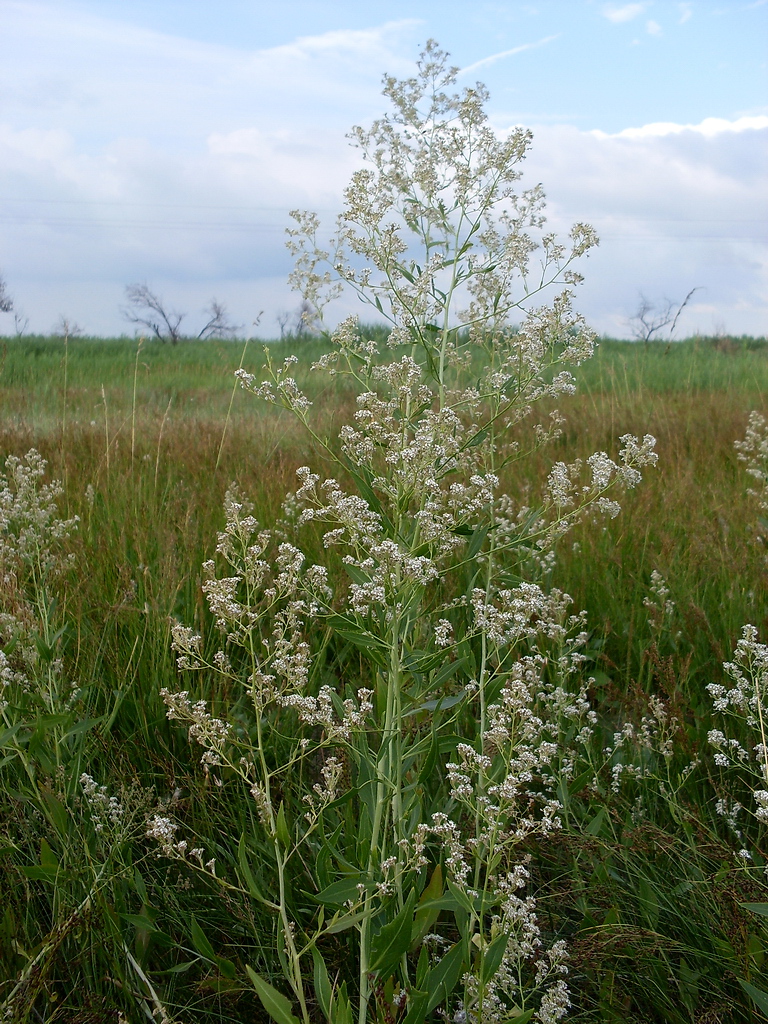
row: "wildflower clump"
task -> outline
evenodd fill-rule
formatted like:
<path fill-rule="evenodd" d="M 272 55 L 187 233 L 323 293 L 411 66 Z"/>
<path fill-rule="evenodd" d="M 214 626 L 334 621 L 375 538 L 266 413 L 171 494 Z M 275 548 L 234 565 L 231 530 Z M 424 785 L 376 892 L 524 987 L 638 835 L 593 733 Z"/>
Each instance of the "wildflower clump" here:
<path fill-rule="evenodd" d="M 764 546 L 768 541 L 768 489 L 768 422 L 763 415 L 754 410 L 750 414 L 744 439 L 734 442 L 738 460 L 745 464 L 746 470 L 756 484 L 746 492 L 756 501 L 761 514 L 758 520 L 756 534 L 756 540 Z"/>
<path fill-rule="evenodd" d="M 241 835 L 227 892 L 237 885 L 274 920 L 276 952 L 292 1001 L 252 969 L 248 975 L 273 1019 L 310 1021 L 310 990 L 328 1022 L 402 1019 L 409 1024 L 441 1018 L 482 1024 L 516 1018 L 552 1024 L 568 1012 L 567 954 L 563 941 L 543 933 L 529 889 L 529 843 L 560 828 L 563 796 L 595 723 L 583 671 L 588 637 L 584 615 L 572 613 L 570 597 L 543 583 L 558 541 L 575 523 L 619 513 L 616 497 L 656 461 L 653 438 L 624 435 L 616 458 L 599 451 L 582 463 L 555 463 L 539 495 L 505 490 L 516 463 L 557 438 L 562 420 L 555 410 L 535 417 L 536 405 L 574 391 L 573 369 L 592 354 L 595 336 L 572 307 L 576 262 L 597 242 L 592 228 L 578 223 L 564 244 L 546 231 L 542 188 L 516 190 L 531 134 L 519 128 L 500 139 L 487 123 L 483 85 L 452 93 L 456 73 L 435 43 L 428 43 L 413 80 L 384 79 L 393 112 L 351 136 L 369 166 L 353 175 L 334 236 L 322 246 L 317 216 L 296 212 L 288 243 L 296 259 L 293 283 L 302 292 L 314 326 L 321 327 L 328 303 L 350 289 L 390 322 L 386 343 L 374 344 L 350 317 L 335 330 L 314 372 L 348 376 L 357 391 L 356 412 L 333 444 L 312 431 L 311 403 L 293 377 L 293 358 L 276 367 L 268 357 L 264 381 L 240 370 L 242 387 L 291 411 L 310 431 L 335 475 L 301 467 L 281 523 L 262 529 L 244 495 L 230 489 L 215 560 L 205 564 L 203 589 L 220 639 L 215 649 L 192 629 L 177 624 L 172 637 L 181 671 L 224 681 L 232 703 L 215 709 L 185 692 L 164 692 L 169 717 L 182 721 L 201 750 L 202 769 L 218 788 L 241 787 L 251 796 L 255 833 Z M 148 834 L 170 855 L 179 856 L 173 821 L 151 823 Z M 304 537 L 319 532 L 322 565 L 307 558 Z M 258 855 L 266 885 L 256 885 L 248 860 Z M 537 304 L 546 288 L 557 290 L 550 306 Z"/>
<path fill-rule="evenodd" d="M 57 502 L 63 490 L 59 482 L 44 482 L 47 463 L 34 448 L 23 459 L 9 454 L 5 463 L 5 472 L 0 475 L 0 582 L 3 598 L 0 608 L 0 706 L 4 712 L 12 689 L 15 694 L 14 701 L 42 700 L 48 713 L 59 710 L 59 701 L 65 697 L 61 661 L 50 652 L 50 657 L 40 657 L 48 649 L 56 627 L 50 618 L 52 597 L 56 583 L 71 561 L 65 550 L 65 543 L 77 526 L 78 518 L 61 519 Z M 6 717 L 6 724 L 11 725 L 10 711 Z"/>

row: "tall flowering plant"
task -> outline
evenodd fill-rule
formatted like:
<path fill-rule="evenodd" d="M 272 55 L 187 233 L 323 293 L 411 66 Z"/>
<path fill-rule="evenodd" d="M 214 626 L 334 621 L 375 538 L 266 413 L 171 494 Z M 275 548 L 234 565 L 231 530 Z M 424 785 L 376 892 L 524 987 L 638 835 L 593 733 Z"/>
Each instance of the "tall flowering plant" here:
<path fill-rule="evenodd" d="M 203 588 L 222 640 L 217 650 L 180 624 L 173 637 L 181 668 L 227 678 L 233 703 L 220 718 L 186 692 L 165 692 L 169 716 L 185 723 L 202 750 L 203 768 L 223 787 L 247 787 L 254 811 L 253 833 L 244 830 L 228 878 L 198 849 L 197 869 L 255 901 L 274 921 L 274 969 L 269 980 L 249 966 L 251 980 L 274 1021 L 386 1021 L 558 1021 L 568 1011 L 566 948 L 542 935 L 528 888 L 527 839 L 557 830 L 580 745 L 587 742 L 594 721 L 581 680 L 587 634 L 567 595 L 541 586 L 556 540 L 586 516 L 616 516 L 615 492 L 637 484 L 642 466 L 655 463 L 654 438 L 623 437 L 617 461 L 598 451 L 583 464 L 557 462 L 536 499 L 503 493 L 500 480 L 514 476 L 514 464 L 557 436 L 561 418 L 555 413 L 532 425 L 527 443 L 511 438 L 540 402 L 574 390 L 570 369 L 592 354 L 595 337 L 571 305 L 575 261 L 597 243 L 592 228 L 578 223 L 565 245 L 544 230 L 542 189 L 516 190 L 531 133 L 517 128 L 501 140 L 488 124 L 482 85 L 453 93 L 457 71 L 430 41 L 411 80 L 384 79 L 392 113 L 351 135 L 368 166 L 353 175 L 331 245 L 321 246 L 316 216 L 297 212 L 289 243 L 296 260 L 293 279 L 319 327 L 328 302 L 350 288 L 388 320 L 391 329 L 383 349 L 362 337 L 353 318 L 338 326 L 316 372 L 349 375 L 357 389 L 357 411 L 333 444 L 313 432 L 311 403 L 293 377 L 294 356 L 277 366 L 268 358 L 264 380 L 239 371 L 242 387 L 295 413 L 338 472 L 331 478 L 303 466 L 279 524 L 264 530 L 237 489 L 229 491 L 217 560 L 206 563 Z M 156 816 L 148 828 L 169 856 L 190 859 L 177 822 Z M 310 565 L 301 540 L 311 525 L 321 531 L 327 562 Z M 541 290 L 558 288 L 551 306 L 534 305 Z"/>

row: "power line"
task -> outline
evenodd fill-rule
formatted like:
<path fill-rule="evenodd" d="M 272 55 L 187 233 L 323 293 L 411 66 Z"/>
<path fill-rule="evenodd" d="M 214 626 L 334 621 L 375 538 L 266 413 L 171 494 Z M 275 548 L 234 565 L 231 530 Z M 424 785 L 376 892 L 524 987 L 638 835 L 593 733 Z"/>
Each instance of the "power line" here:
<path fill-rule="evenodd" d="M 112 206 L 136 208 L 205 210 L 221 210 L 271 212 L 288 214 L 296 206 L 226 204 L 176 203 L 115 200 L 58 199 L 0 197 L 0 203 L 94 206 Z M 768 218 L 748 217 L 695 217 L 696 223 L 730 223 L 734 224 L 747 223 L 755 225 L 768 222 Z M 643 222 L 685 223 L 690 222 L 690 218 L 650 215 L 641 217 Z M 331 213 L 340 213 L 340 207 L 313 207 L 314 212 Z"/>
<path fill-rule="evenodd" d="M 166 209 L 233 210 L 288 213 L 295 208 L 295 204 L 290 206 L 226 204 L 178 203 L 114 200 L 56 199 L 0 197 L 0 203 L 40 204 L 63 205 L 135 207 Z M 337 212 L 337 208 L 316 208 L 323 212 Z"/>
<path fill-rule="evenodd" d="M 258 223 L 243 221 L 232 222 L 178 221 L 164 221 L 160 220 L 144 221 L 135 220 L 125 221 L 109 220 L 101 221 L 90 219 L 64 218 L 45 218 L 19 215 L 15 216 L 0 216 L 0 224 L 13 225 L 32 225 L 48 227 L 89 227 L 95 229 L 120 228 L 158 229 L 209 230 L 230 230 L 285 231 L 285 224 Z"/>

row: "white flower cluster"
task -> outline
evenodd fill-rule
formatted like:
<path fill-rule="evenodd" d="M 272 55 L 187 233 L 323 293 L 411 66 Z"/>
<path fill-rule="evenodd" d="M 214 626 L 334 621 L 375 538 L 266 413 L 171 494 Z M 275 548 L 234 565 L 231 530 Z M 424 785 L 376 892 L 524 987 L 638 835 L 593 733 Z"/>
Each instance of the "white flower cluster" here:
<path fill-rule="evenodd" d="M 563 624 L 564 614 L 572 600 L 569 596 L 555 589 L 546 594 L 537 584 L 521 583 L 517 588 L 499 590 L 490 601 L 483 589 L 474 588 L 471 599 L 475 630 L 486 635 L 488 640 L 499 647 L 512 646 L 522 639 L 541 635 L 557 641 L 564 640 L 568 629 Z"/>
<path fill-rule="evenodd" d="M 339 792 L 339 788 L 345 769 L 344 763 L 337 756 L 331 755 L 324 761 L 320 772 L 322 781 L 314 784 L 311 793 L 306 793 L 302 800 L 310 806 L 305 815 L 306 820 L 311 824 L 315 821 L 323 808 L 335 800 Z"/>
<path fill-rule="evenodd" d="M 296 355 L 287 356 L 282 366 L 274 369 L 269 361 L 266 367 L 270 374 L 271 380 L 259 384 L 255 376 L 242 368 L 237 371 L 235 375 L 242 387 L 266 401 L 275 404 L 282 404 L 287 408 L 299 414 L 305 414 L 312 404 L 305 394 L 299 387 L 295 379 L 289 375 L 292 368 L 298 361 Z"/>
<path fill-rule="evenodd" d="M 147 838 L 154 840 L 160 845 L 160 854 L 172 859 L 183 860 L 192 859 L 211 873 L 215 873 L 215 863 L 214 859 L 204 862 L 205 851 L 201 847 L 190 847 L 186 840 L 177 840 L 176 836 L 179 826 L 165 815 L 155 814 L 148 819 L 145 832 Z"/>
<path fill-rule="evenodd" d="M 752 411 L 749 417 L 748 426 L 744 440 L 733 442 L 737 452 L 737 458 L 746 465 L 747 473 L 757 481 L 758 487 L 751 489 L 748 493 L 757 499 L 762 510 L 768 512 L 768 422 L 765 417 L 756 411 Z"/>
<path fill-rule="evenodd" d="M 532 833 L 547 834 L 560 827 L 560 802 L 553 795 L 557 779 L 571 776 L 575 751 L 563 748 L 562 735 L 569 722 L 580 725 L 574 742 L 579 745 L 587 744 L 596 720 L 583 691 L 574 695 L 545 683 L 542 677 L 548 661 L 539 654 L 519 657 L 514 663 L 497 700 L 487 707 L 487 726 L 481 737 L 482 751 L 464 742 L 457 746 L 458 760 L 447 764 L 447 773 L 453 799 L 468 810 L 481 827 L 472 842 L 497 847 L 501 844 L 516 844 Z"/>
<path fill-rule="evenodd" d="M 225 500 L 226 526 L 219 535 L 217 547 L 233 574 L 218 576 L 215 562 L 209 561 L 203 565 L 203 590 L 218 629 L 225 637 L 228 649 L 216 651 L 208 663 L 202 649 L 202 639 L 189 628 L 177 624 L 172 627 L 172 643 L 182 670 L 210 668 L 235 677 L 230 647 L 240 647 L 246 654 L 251 665 L 248 680 L 251 696 L 263 707 L 285 692 L 302 693 L 307 685 L 312 658 L 306 632 L 308 621 L 330 602 L 332 595 L 326 567 L 317 565 L 306 566 L 304 554 L 287 540 L 276 545 L 271 531 L 261 530 L 246 501 L 231 487 Z"/>
<path fill-rule="evenodd" d="M 22 459 L 12 455 L 6 458 L 4 474 L 0 475 L 0 565 L 5 570 L 12 562 L 21 562 L 35 566 L 38 572 L 44 573 L 63 564 L 56 544 L 69 536 L 79 521 L 77 516 L 65 521 L 59 518 L 57 500 L 63 489 L 59 482 L 41 483 L 46 471 L 47 463 L 34 448 Z"/>
<path fill-rule="evenodd" d="M 680 726 L 679 720 L 669 712 L 663 701 L 653 694 L 648 697 L 648 710 L 637 725 L 627 721 L 613 736 L 613 743 L 603 749 L 604 757 L 613 760 L 610 770 L 612 791 L 618 794 L 625 779 L 640 779 L 650 777 L 654 771 L 654 760 L 660 758 L 662 762 L 670 762 L 675 752 Z M 637 754 L 646 751 L 656 756 L 653 761 Z M 696 767 L 697 762 L 692 762 L 684 771 L 685 776 Z"/>
<path fill-rule="evenodd" d="M 168 708 L 166 715 L 169 719 L 182 721 L 187 724 L 189 738 L 203 747 L 204 751 L 201 761 L 205 766 L 220 765 L 222 756 L 230 734 L 231 725 L 209 714 L 204 700 L 193 702 L 189 700 L 188 691 L 171 692 L 166 688 L 162 688 L 159 694 Z"/>
<path fill-rule="evenodd" d="M 753 742 L 746 741 L 747 745 L 719 729 L 708 730 L 708 742 L 714 749 L 715 765 L 725 769 L 739 768 L 752 776 L 754 806 L 750 811 L 759 823 L 768 823 L 768 745 L 766 741 L 766 712 L 768 708 L 768 646 L 759 642 L 757 629 L 752 625 L 745 625 L 736 647 L 733 662 L 724 663 L 724 668 L 733 685 L 729 687 L 713 683 L 707 686 L 715 711 L 732 719 L 748 731 Z M 743 835 L 736 825 L 736 819 L 742 808 L 740 803 L 720 797 L 716 811 L 723 816 L 736 837 L 741 840 Z"/>
<path fill-rule="evenodd" d="M 35 637 L 37 626 L 37 602 L 43 598 L 38 591 L 45 580 L 59 574 L 71 560 L 62 553 L 62 545 L 76 528 L 79 518 L 60 519 L 57 503 L 63 489 L 59 482 L 42 483 L 48 463 L 32 448 L 23 459 L 12 455 L 6 457 L 4 473 L 0 473 L 0 587 L 3 597 L 0 613 L 0 644 L 6 648 L 14 638 L 13 653 L 4 657 L 0 669 L 0 693 L 13 682 L 27 688 L 35 674 L 39 658 Z"/>
<path fill-rule="evenodd" d="M 560 939 L 544 950 L 536 914 L 536 903 L 532 896 L 522 897 L 517 894 L 526 884 L 529 874 L 524 864 L 518 864 L 511 872 L 494 880 L 494 895 L 499 906 L 491 924 L 491 936 L 507 935 L 507 944 L 499 966 L 493 977 L 482 984 L 476 974 L 464 975 L 465 1000 L 459 1008 L 460 1018 L 454 1013 L 454 1020 L 460 1019 L 475 1024 L 501 1024 L 509 1020 L 509 1006 L 519 1005 L 521 993 L 521 965 L 530 959 L 535 961 L 535 975 L 532 987 L 541 993 L 535 1019 L 542 1024 L 555 1024 L 565 1017 L 570 1006 L 570 998 L 565 978 L 568 973 L 566 943 Z M 533 994 L 529 991 L 525 993 L 527 1003 Z"/>
<path fill-rule="evenodd" d="M 724 663 L 724 669 L 735 684 L 729 689 L 719 684 L 709 684 L 707 689 L 713 700 L 714 711 L 722 712 L 735 711 L 744 715 L 748 726 L 755 728 L 758 724 L 758 718 L 765 706 L 764 702 L 768 694 L 768 645 L 759 643 L 757 629 L 751 625 L 745 625 L 742 630 L 742 636 L 737 644 L 734 662 Z"/>
<path fill-rule="evenodd" d="M 282 706 L 295 709 L 300 721 L 310 726 L 322 726 L 326 740 L 349 739 L 353 730 L 365 728 L 367 716 L 373 711 L 373 705 L 371 701 L 372 691 L 366 688 L 360 688 L 357 693 L 357 703 L 348 698 L 343 701 L 337 698 L 334 690 L 328 685 L 323 685 L 320 689 L 317 697 L 305 694 L 296 694 L 280 695 L 277 700 Z M 339 706 L 339 714 L 336 705 L 337 701 Z"/>
<path fill-rule="evenodd" d="M 555 517 L 548 531 L 548 543 L 552 543 L 593 511 L 614 519 L 620 513 L 620 506 L 615 500 L 608 498 L 605 492 L 615 486 L 624 489 L 633 489 L 642 479 L 641 468 L 655 465 L 658 459 L 655 449 L 656 439 L 648 433 L 642 440 L 628 434 L 621 437 L 620 462 L 616 463 L 604 452 L 598 452 L 589 457 L 586 464 L 590 471 L 590 481 L 581 483 L 582 469 L 581 459 L 569 464 L 558 462 L 552 468 L 547 480 L 546 499 Z"/>
<path fill-rule="evenodd" d="M 658 632 L 671 618 L 674 612 L 675 604 L 669 598 L 670 591 L 664 578 L 657 570 L 653 568 L 651 575 L 650 591 L 652 596 L 647 597 L 643 600 L 643 604 L 649 611 L 649 618 L 648 622 L 652 630 Z"/>
<path fill-rule="evenodd" d="M 335 479 L 326 479 L 318 489 L 319 476 L 311 472 L 308 467 L 301 467 L 297 471 L 301 486 L 295 495 L 296 502 L 304 506 L 298 520 L 298 526 L 310 521 L 332 524 L 334 528 L 325 534 L 324 543 L 327 548 L 346 540 L 352 545 L 366 547 L 375 542 L 381 535 L 382 529 L 381 518 L 362 497 L 345 493 Z"/>
<path fill-rule="evenodd" d="M 125 808 L 115 795 L 110 796 L 105 786 L 99 786 L 89 774 L 83 773 L 80 777 L 80 782 L 84 795 L 89 807 L 92 821 L 96 832 L 103 832 L 106 828 L 111 830 L 120 825 L 125 813 Z"/>

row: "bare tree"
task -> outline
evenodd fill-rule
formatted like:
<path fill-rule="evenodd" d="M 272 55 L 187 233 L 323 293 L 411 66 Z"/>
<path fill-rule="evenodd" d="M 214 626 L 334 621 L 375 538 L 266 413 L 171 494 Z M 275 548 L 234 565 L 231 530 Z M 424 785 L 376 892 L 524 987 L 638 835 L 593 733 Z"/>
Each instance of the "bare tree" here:
<path fill-rule="evenodd" d="M 148 328 L 160 341 L 170 340 L 175 345 L 181 337 L 180 325 L 186 314 L 168 310 L 161 298 L 151 291 L 146 283 L 128 285 L 125 290 L 128 305 L 120 310 L 129 322 Z"/>
<path fill-rule="evenodd" d="M 699 287 L 690 290 L 683 302 L 678 305 L 675 301 L 667 299 L 658 304 L 651 301 L 640 292 L 638 308 L 629 321 L 633 337 L 646 343 L 650 341 L 653 335 L 661 331 L 670 324 L 669 339 L 671 338 L 681 313 Z"/>
<path fill-rule="evenodd" d="M 54 328 L 54 334 L 66 338 L 76 337 L 83 334 L 84 329 L 75 321 L 61 315 Z"/>
<path fill-rule="evenodd" d="M 298 338 L 307 333 L 314 318 L 314 310 L 310 303 L 305 298 L 293 312 L 283 310 L 277 313 L 275 318 L 280 330 L 280 338 L 284 339 L 286 335 Z"/>
<path fill-rule="evenodd" d="M 6 284 L 2 276 L 0 276 L 0 312 L 8 313 L 13 311 L 14 305 L 13 301 L 9 293 L 8 293 Z"/>
<path fill-rule="evenodd" d="M 235 336 L 241 325 L 235 325 L 230 321 L 224 304 L 213 298 L 204 313 L 209 318 L 206 324 L 197 335 L 198 339 L 211 338 L 230 338 Z"/>
<path fill-rule="evenodd" d="M 286 329 L 291 316 L 289 312 L 283 310 L 276 314 L 275 318 L 278 324 L 280 332 L 280 338 L 284 339 L 286 333 Z"/>
<path fill-rule="evenodd" d="M 14 328 L 16 337 L 20 339 L 29 328 L 29 319 L 22 310 L 16 309 L 14 312 Z"/>

